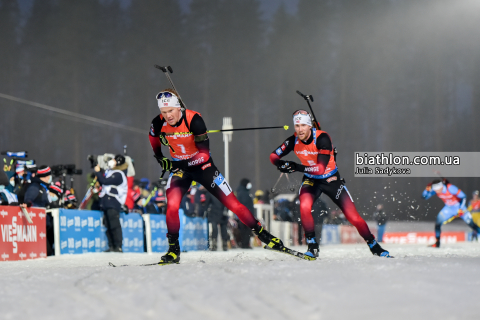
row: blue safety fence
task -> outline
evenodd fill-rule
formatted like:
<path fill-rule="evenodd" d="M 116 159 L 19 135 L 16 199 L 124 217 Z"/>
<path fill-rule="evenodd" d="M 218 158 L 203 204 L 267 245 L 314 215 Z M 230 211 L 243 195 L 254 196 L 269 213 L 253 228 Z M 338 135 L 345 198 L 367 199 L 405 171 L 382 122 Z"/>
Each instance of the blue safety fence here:
<path fill-rule="evenodd" d="M 60 248 L 62 254 L 77 254 L 91 252 L 101 252 L 107 249 L 108 245 L 105 233 L 106 229 L 103 222 L 103 213 L 98 211 L 65 210 L 60 208 L 59 213 L 60 235 Z"/>
<path fill-rule="evenodd" d="M 128 213 L 130 214 L 121 213 L 120 216 L 120 223 L 121 221 L 123 239 L 122 248 L 123 252 L 145 252 L 144 239 L 144 222 L 141 215 L 138 213 Z"/>
<path fill-rule="evenodd" d="M 103 212 L 99 211 L 75 210 L 69 210 L 59 209 L 59 238 L 61 254 L 78 254 L 92 252 L 104 252 L 108 247 Z M 179 239 L 182 251 L 208 250 L 208 224 L 206 219 L 198 218 L 193 218 L 185 216 L 180 208 L 179 215 L 181 224 L 180 229 L 180 235 Z M 127 214 L 121 213 L 120 218 L 123 236 L 123 243 L 122 248 L 124 252 L 145 252 L 145 232 L 144 221 L 141 215 L 137 213 L 131 213 Z M 150 225 L 152 252 L 166 252 L 168 248 L 166 219 L 166 215 L 156 214 L 150 214 Z"/>
<path fill-rule="evenodd" d="M 179 210 L 180 224 L 180 233 L 179 240 L 182 251 L 195 251 L 208 250 L 208 239 L 209 235 L 208 226 L 208 220 L 198 217 L 193 217 L 195 218 L 185 216 L 182 209 Z"/>
<path fill-rule="evenodd" d="M 322 230 L 321 244 L 323 245 L 336 244 L 341 244 L 340 227 L 339 225 L 324 224 Z"/>
<path fill-rule="evenodd" d="M 166 237 L 167 231 L 168 233 L 166 222 L 166 216 L 162 214 L 150 214 L 151 238 L 152 252 L 166 252 L 168 249 L 168 241 Z"/>
<path fill-rule="evenodd" d="M 108 248 L 106 233 L 106 229 L 104 225 L 104 214 L 100 211 L 71 210 L 59 209 L 60 248 L 62 254 L 78 254 L 92 252 L 102 252 Z M 123 244 L 122 248 L 124 252 L 145 252 L 144 245 L 144 229 L 143 220 L 140 214 L 136 213 L 125 214 L 121 212 L 120 221 L 122 226 L 123 238 Z"/>

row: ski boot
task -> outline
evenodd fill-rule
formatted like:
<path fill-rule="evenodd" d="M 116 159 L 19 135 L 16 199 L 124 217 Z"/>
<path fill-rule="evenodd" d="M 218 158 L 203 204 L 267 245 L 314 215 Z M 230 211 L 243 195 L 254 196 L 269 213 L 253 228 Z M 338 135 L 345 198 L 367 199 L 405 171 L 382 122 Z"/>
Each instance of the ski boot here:
<path fill-rule="evenodd" d="M 211 239 L 211 242 L 210 251 L 217 251 L 217 239 Z"/>
<path fill-rule="evenodd" d="M 315 234 L 306 234 L 306 240 L 308 247 L 307 252 L 304 254 L 312 258 L 317 258 L 319 255 L 319 245 L 316 241 Z"/>
<path fill-rule="evenodd" d="M 223 251 L 228 251 L 228 241 L 224 240 L 222 240 L 222 245 Z"/>
<path fill-rule="evenodd" d="M 262 227 L 260 223 L 258 223 L 252 230 L 257 237 L 271 249 L 278 251 L 283 251 L 284 247 L 283 242 L 279 239 L 275 237 Z"/>
<path fill-rule="evenodd" d="M 178 239 L 178 234 L 168 234 L 167 232 L 167 236 L 169 245 L 169 249 L 167 253 L 161 257 L 161 259 L 158 265 L 164 265 L 176 263 L 178 264 L 180 260 L 180 247 Z"/>
<path fill-rule="evenodd" d="M 440 248 L 440 238 L 436 238 L 436 242 L 433 244 L 428 247 L 436 248 Z"/>
<path fill-rule="evenodd" d="M 379 256 L 382 257 L 393 258 L 393 257 L 389 255 L 389 252 L 383 249 L 378 243 L 375 239 L 371 239 L 373 240 L 367 240 L 367 243 L 373 255 Z"/>

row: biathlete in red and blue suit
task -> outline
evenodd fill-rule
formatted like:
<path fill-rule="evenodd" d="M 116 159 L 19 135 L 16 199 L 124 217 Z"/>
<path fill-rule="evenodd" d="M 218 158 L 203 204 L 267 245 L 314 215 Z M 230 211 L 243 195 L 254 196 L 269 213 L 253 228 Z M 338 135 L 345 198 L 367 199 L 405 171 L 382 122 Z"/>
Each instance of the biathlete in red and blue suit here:
<path fill-rule="evenodd" d="M 329 134 L 323 131 L 312 127 L 313 118 L 306 110 L 298 110 L 292 114 L 295 128 L 295 134 L 286 139 L 280 146 L 271 153 L 270 160 L 280 171 L 285 173 L 300 172 L 304 173 L 303 181 L 299 193 L 301 219 L 308 247 L 308 251 L 304 254 L 314 257 L 318 256 L 319 246 L 315 239 L 314 221 L 311 212 L 313 203 L 324 192 L 343 212 L 350 223 L 355 226 L 359 233 L 365 240 L 374 256 L 390 257 L 388 252 L 381 247 L 356 209 L 352 198 L 345 185 L 345 181 L 340 176 L 335 160 L 334 149 Z M 300 160 L 301 164 L 290 161 L 285 161 L 280 159 L 293 151 Z"/>
<path fill-rule="evenodd" d="M 466 196 L 464 192 L 456 186 L 449 183 L 449 181 L 445 179 L 441 180 L 437 179 L 428 184 L 422 195 L 423 199 L 428 199 L 435 194 L 443 201 L 445 205 L 439 213 L 436 220 L 435 229 L 436 243 L 431 246 L 439 248 L 440 246 L 441 226 L 450 222 L 459 217 L 476 232 L 480 232 L 479 226 L 473 221 L 471 213 L 467 210 L 466 203 Z"/>
<path fill-rule="evenodd" d="M 227 208 L 237 215 L 239 219 L 257 235 L 259 239 L 273 249 L 283 249 L 283 243 L 265 230 L 250 211 L 238 201 L 229 185 L 215 165 L 210 155 L 209 141 L 205 123 L 200 113 L 184 108 L 176 92 L 170 88 L 162 91 L 156 96 L 161 113 L 152 120 L 149 137 L 155 157 L 165 171 L 170 171 L 166 189 L 167 204 L 166 219 L 168 231 L 169 250 L 161 259 L 160 264 L 178 263 L 180 259 L 180 247 L 178 239 L 180 226 L 180 222 L 178 213 L 181 201 L 193 181 L 200 183 Z M 172 160 L 165 157 L 160 149 L 162 145 L 168 146 Z"/>

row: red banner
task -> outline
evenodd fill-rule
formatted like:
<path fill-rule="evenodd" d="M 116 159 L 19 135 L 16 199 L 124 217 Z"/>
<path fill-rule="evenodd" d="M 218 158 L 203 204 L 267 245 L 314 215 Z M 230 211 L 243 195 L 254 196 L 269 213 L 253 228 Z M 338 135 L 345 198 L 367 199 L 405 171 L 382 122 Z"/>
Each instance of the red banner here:
<path fill-rule="evenodd" d="M 33 259 L 46 257 L 46 216 L 45 209 L 37 208 L 27 208 L 27 211 L 33 223 L 31 225 L 18 206 L 0 206 L 0 261 L 7 261 Z"/>
<path fill-rule="evenodd" d="M 433 232 L 386 232 L 383 237 L 383 242 L 387 243 L 410 244 L 433 244 L 436 242 L 435 233 Z M 441 244 L 450 243 L 462 242 L 466 241 L 466 232 L 450 232 L 441 232 Z"/>

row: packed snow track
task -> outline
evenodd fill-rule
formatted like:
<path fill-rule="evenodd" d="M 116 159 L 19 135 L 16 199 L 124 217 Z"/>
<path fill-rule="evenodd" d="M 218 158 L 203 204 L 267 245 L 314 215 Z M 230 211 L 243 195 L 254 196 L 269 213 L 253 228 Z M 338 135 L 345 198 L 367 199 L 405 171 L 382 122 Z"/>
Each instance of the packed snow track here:
<path fill-rule="evenodd" d="M 321 246 L 320 259 L 312 262 L 261 249 L 239 251 L 182 253 L 180 265 L 141 267 L 134 265 L 158 261 L 161 255 L 104 253 L 98 254 L 72 255 L 27 261 L 0 262 L 0 319 L 66 319 L 70 320 L 123 319 L 346 319 L 480 319 L 478 305 L 480 282 L 480 243 L 459 243 L 446 245 L 440 249 L 428 248 L 422 245 L 384 245 L 396 259 L 373 257 L 365 244 Z M 114 268 L 108 266 L 109 261 L 117 265 L 128 264 L 132 266 Z"/>

